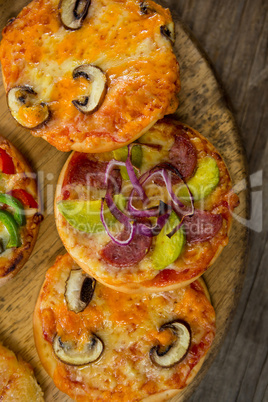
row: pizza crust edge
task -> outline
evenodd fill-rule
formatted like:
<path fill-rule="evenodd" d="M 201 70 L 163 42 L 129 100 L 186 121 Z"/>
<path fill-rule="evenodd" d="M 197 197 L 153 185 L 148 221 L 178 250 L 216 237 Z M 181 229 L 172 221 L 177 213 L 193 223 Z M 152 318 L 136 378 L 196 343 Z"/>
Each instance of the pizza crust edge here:
<path fill-rule="evenodd" d="M 225 244 L 220 244 L 215 254 L 209 264 L 195 276 L 185 281 L 173 283 L 169 285 L 161 286 L 152 286 L 148 285 L 148 280 L 138 283 L 130 283 L 117 285 L 113 285 L 102 280 L 95 272 L 93 273 L 88 269 L 88 265 L 79 259 L 75 258 L 72 254 L 72 257 L 80 267 L 94 277 L 101 283 L 115 290 L 130 294 L 137 293 L 150 293 L 154 292 L 175 290 L 186 286 L 199 278 L 217 259 L 225 247 Z M 72 152 L 67 159 L 62 169 L 58 179 L 54 201 L 54 211 L 57 230 L 65 248 L 70 254 L 70 251 L 61 235 L 58 223 L 60 214 L 57 207 L 57 199 L 61 194 L 62 185 L 67 168 L 74 152 Z M 177 120 L 171 119 L 166 120 L 174 125 L 182 125 L 192 131 L 199 138 L 203 139 L 211 145 L 220 156 L 221 156 L 215 147 L 201 134 L 196 130 L 188 125 Z M 226 237 L 228 240 L 232 225 L 232 218 L 230 217 L 227 223 L 227 230 Z M 224 161 L 225 167 L 231 180 L 227 166 Z"/>
<path fill-rule="evenodd" d="M 28 231 L 27 238 L 29 235 L 33 238 L 30 243 L 30 248 L 28 242 L 24 244 L 16 257 L 11 259 L 5 271 L 4 276 L 0 276 L 0 287 L 6 284 L 10 280 L 17 275 L 17 274 L 22 268 L 28 260 L 32 252 L 36 242 L 39 230 L 39 225 L 42 219 L 42 215 L 38 213 L 31 217 L 31 227 Z M 29 164 L 24 157 L 14 145 L 8 140 L 4 137 L 0 135 L 0 148 L 4 145 L 3 149 L 8 149 L 9 153 L 12 157 L 14 162 L 18 161 L 23 167 L 23 171 L 26 172 L 33 173 L 33 171 Z M 36 181 L 32 180 L 30 186 L 33 193 L 37 195 L 37 188 Z"/>
<path fill-rule="evenodd" d="M 5 386 L 1 387 L 0 392 L 0 400 L 4 402 L 10 402 L 19 395 L 21 401 L 29 401 L 29 399 L 38 402 L 44 401 L 43 393 L 34 375 L 33 367 L 28 363 L 24 361 L 21 357 L 16 355 L 12 350 L 5 346 L 0 342 L 0 359 L 4 358 L 5 364 L 5 369 L 4 373 L 0 373 L 0 378 L 2 374 L 8 375 L 7 391 L 9 395 L 5 396 Z M 10 394 L 12 395 L 12 399 L 10 399 Z M 19 383 L 19 389 L 17 388 Z"/>
<path fill-rule="evenodd" d="M 44 281 L 37 300 L 33 315 L 33 327 L 34 339 L 37 352 L 41 362 L 48 375 L 53 379 L 54 374 L 57 364 L 57 360 L 53 352 L 52 346 L 49 342 L 44 339 L 41 320 L 40 319 L 40 314 L 39 314 L 41 303 L 41 295 L 45 281 Z M 164 402 L 168 401 L 173 397 L 183 391 L 187 387 L 180 389 L 173 389 L 167 390 L 154 394 L 142 399 L 141 402 Z M 205 354 L 196 365 L 192 370 L 186 382 L 186 387 L 190 384 L 198 373 L 202 366 L 206 358 L 207 354 Z M 206 296 L 211 304 L 211 300 L 209 292 L 205 282 L 202 278 L 198 278 L 198 282 L 201 286 Z M 64 256 L 60 254 L 59 258 L 63 258 L 66 254 Z"/>

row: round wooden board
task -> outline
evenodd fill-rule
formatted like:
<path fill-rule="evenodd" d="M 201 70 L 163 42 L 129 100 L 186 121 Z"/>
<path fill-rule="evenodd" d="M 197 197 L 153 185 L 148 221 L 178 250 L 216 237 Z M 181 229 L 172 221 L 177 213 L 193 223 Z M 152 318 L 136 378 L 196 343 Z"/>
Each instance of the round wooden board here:
<path fill-rule="evenodd" d="M 175 402 L 187 400 L 204 375 L 216 354 L 229 326 L 230 318 L 236 306 L 241 289 L 246 265 L 246 256 L 248 235 L 246 225 L 243 224 L 248 215 L 247 173 L 244 152 L 232 114 L 228 108 L 222 91 L 205 56 L 189 33 L 174 15 L 176 22 L 176 42 L 175 49 L 181 70 L 181 80 L 180 105 L 176 117 L 195 128 L 205 136 L 217 147 L 228 167 L 237 192 L 240 198 L 240 205 L 235 211 L 237 215 L 234 220 L 229 243 L 217 261 L 204 276 L 210 292 L 217 317 L 217 334 L 211 350 L 199 374 L 188 388 L 171 400 Z M 38 174 L 40 188 L 44 205 L 44 213 L 45 219 L 41 226 L 37 243 L 30 259 L 21 272 L 10 282 L 0 289 L 0 340 L 33 365 L 37 378 L 45 393 L 45 400 L 49 402 L 56 401 L 66 402 L 71 400 L 56 388 L 41 366 L 34 345 L 32 326 L 32 315 L 35 303 L 47 269 L 53 264 L 57 255 L 65 252 L 56 230 L 53 213 L 53 198 L 58 175 L 68 155 L 58 151 L 41 139 L 34 138 L 28 131 L 18 126 L 12 118 L 7 108 L 5 92 L 1 80 L 0 85 L 0 133 L 8 138 L 24 155 Z M 0 0 L 0 29 L 4 27 L 8 19 L 16 15 L 29 1 L 21 0 L 10 2 Z"/>

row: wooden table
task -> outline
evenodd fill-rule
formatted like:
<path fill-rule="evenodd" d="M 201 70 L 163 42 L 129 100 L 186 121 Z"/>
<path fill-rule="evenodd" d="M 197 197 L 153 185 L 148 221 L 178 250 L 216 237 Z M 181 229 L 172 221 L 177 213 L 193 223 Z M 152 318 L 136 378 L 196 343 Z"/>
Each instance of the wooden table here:
<path fill-rule="evenodd" d="M 231 0 L 220 1 L 206 0 L 166 0 L 190 28 L 206 52 L 219 79 L 222 83 L 231 104 L 241 132 L 249 159 L 250 170 L 252 174 L 264 169 L 265 157 L 265 132 L 266 124 L 264 112 L 265 96 L 264 86 L 268 71 L 265 67 L 265 51 L 268 26 L 267 21 L 267 6 L 261 1 Z M 244 290 L 234 322 L 223 347 L 205 379 L 192 397 L 190 401 L 222 401 L 226 402 L 241 401 L 257 401 L 268 400 L 268 396 L 266 388 L 267 368 L 265 352 L 267 352 L 267 313 L 264 308 L 267 303 L 267 291 L 265 294 L 265 278 L 266 234 L 263 230 L 262 233 L 252 232 L 250 249 L 249 267 Z M 37 256 L 39 249 L 36 249 L 28 266 L 28 274 L 32 275 L 35 262 L 45 259 L 47 267 L 52 263 L 59 252 L 59 243 L 52 244 L 48 242 L 42 255 Z M 257 212 L 261 211 L 260 200 L 258 190 L 262 190 L 262 176 L 257 173 L 252 178 L 253 190 L 257 196 L 253 204 Z M 39 141 L 36 151 L 40 153 L 40 160 L 34 168 L 41 168 L 48 146 Z M 42 237 L 47 243 L 46 232 L 53 223 L 52 219 L 46 219 L 42 227 Z M 22 151 L 33 151 L 26 143 L 17 139 L 17 144 Z M 18 5 L 14 0 L 6 3 L 12 13 Z M 29 302 L 36 298 L 38 290 L 34 288 L 29 295 Z M 256 218 L 249 223 L 257 230 L 261 230 Z M 58 171 L 63 162 L 63 155 L 59 160 L 54 158 Z M 19 317 L 14 317 L 18 326 L 24 327 L 25 323 L 19 321 Z M 46 175 L 47 189 L 51 189 L 50 178 Z M 52 197 L 47 196 L 47 208 L 51 205 Z M 18 303 L 14 287 L 14 306 Z M 25 358 L 31 354 L 31 350 L 25 350 Z M 55 156 L 56 151 L 52 150 L 50 156 Z M 10 344 L 16 351 L 16 345 Z M 49 261 L 46 260 L 49 250 Z"/>
<path fill-rule="evenodd" d="M 268 389 L 267 385 L 268 371 L 267 351 L 268 339 L 268 299 L 267 286 L 268 280 L 267 261 L 268 255 L 267 214 L 265 210 L 265 195 L 267 195 L 267 174 L 268 154 L 267 138 L 268 114 L 265 115 L 265 104 L 267 111 L 268 79 L 267 51 L 268 39 L 268 2 L 264 0 L 217 0 L 169 0 L 169 4 L 174 8 L 193 33 L 207 54 L 218 78 L 221 82 L 231 105 L 241 133 L 248 158 L 253 190 L 256 198 L 251 200 L 255 213 L 261 210 L 261 194 L 256 191 L 263 191 L 263 228 L 256 224 L 257 231 L 252 230 L 249 249 L 249 263 L 242 296 L 232 325 L 224 344 L 205 378 L 191 399 L 191 402 L 255 402 L 268 401 Z"/>

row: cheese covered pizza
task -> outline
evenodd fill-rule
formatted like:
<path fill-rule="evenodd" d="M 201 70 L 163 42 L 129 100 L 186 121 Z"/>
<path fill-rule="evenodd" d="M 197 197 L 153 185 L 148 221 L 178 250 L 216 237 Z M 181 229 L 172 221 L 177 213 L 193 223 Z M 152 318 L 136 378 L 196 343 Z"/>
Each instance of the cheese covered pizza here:
<path fill-rule="evenodd" d="M 72 153 L 67 161 L 60 175 L 55 201 L 56 222 L 59 234 L 67 250 L 80 267 L 101 282 L 122 292 L 148 292 L 173 289 L 188 284 L 200 276 L 215 260 L 228 241 L 232 212 L 239 202 L 237 195 L 233 193 L 230 176 L 221 157 L 212 144 L 190 127 L 175 121 L 164 120 L 159 122 L 135 143 L 112 152 L 97 154 Z"/>
<path fill-rule="evenodd" d="M 13 352 L 5 347 L 0 342 L 0 402 L 44 402 L 43 393 L 36 380 L 31 366 L 20 358 L 16 356 Z"/>
<path fill-rule="evenodd" d="M 0 286 L 19 272 L 19 271 L 28 259 L 34 246 L 38 233 L 39 225 L 43 218 L 38 209 L 38 197 L 35 176 L 31 169 L 23 157 L 9 141 L 0 136 Z"/>
<path fill-rule="evenodd" d="M 10 21 L 4 29 L 0 50 L 0 56 L 9 109 L 13 117 L 23 126 L 32 130 L 32 135 L 43 138 L 62 151 L 103 152 L 118 148 L 133 141 L 140 136 L 160 118 L 175 111 L 178 105 L 177 94 L 180 88 L 178 63 L 171 47 L 175 39 L 174 26 L 170 12 L 152 1 L 128 0 L 35 0 L 22 10 L 18 17 Z"/>
<path fill-rule="evenodd" d="M 179 290 L 142 295 L 127 295 L 104 286 L 80 269 L 67 253 L 59 257 L 53 267 L 49 269 L 38 299 L 34 314 L 34 333 L 37 350 L 43 365 L 57 387 L 77 402 L 114 401 L 126 402 L 149 401 L 165 401 L 176 394 L 188 384 L 198 372 L 213 341 L 215 334 L 215 311 L 210 303 L 208 293 L 203 281 L 199 280 Z"/>

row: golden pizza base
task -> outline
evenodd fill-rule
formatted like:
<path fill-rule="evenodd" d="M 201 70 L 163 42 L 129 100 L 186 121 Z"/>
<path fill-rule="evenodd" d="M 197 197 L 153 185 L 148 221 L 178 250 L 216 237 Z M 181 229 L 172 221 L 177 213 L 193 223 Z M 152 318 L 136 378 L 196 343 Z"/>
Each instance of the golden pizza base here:
<path fill-rule="evenodd" d="M 20 358 L 15 356 L 13 352 L 5 347 L 0 342 L 0 398 L 1 402 L 28 402 L 32 401 L 37 402 L 44 402 L 43 393 L 34 376 L 33 370 L 31 366 Z"/>
<path fill-rule="evenodd" d="M 34 311 L 34 337 L 40 360 L 57 387 L 77 402 L 110 401 L 166 401 L 190 383 L 200 369 L 215 336 L 215 312 L 210 303 L 208 291 L 202 279 L 181 290 L 147 295 L 129 295 L 111 290 L 97 282 L 93 297 L 83 312 L 75 313 L 67 308 L 65 296 L 66 282 L 72 269 L 80 269 L 67 253 L 57 258 L 56 263 L 48 271 Z M 155 345 L 170 341 L 170 331 L 159 332 L 159 328 L 164 324 L 180 319 L 191 327 L 191 341 L 189 351 L 181 362 L 170 368 L 162 368 L 154 365 L 149 356 L 150 349 Z M 86 339 L 89 333 L 93 333 L 104 342 L 104 350 L 98 361 L 79 367 L 65 364 L 59 360 L 53 352 L 52 343 L 57 333 L 63 341 Z"/>
<path fill-rule="evenodd" d="M 66 29 L 60 20 L 59 0 L 35 0 L 22 10 L 20 14 L 5 27 L 0 48 L 0 56 L 5 87 L 8 94 L 12 88 L 29 86 L 36 94 L 35 102 L 39 105 L 44 104 L 49 110 L 49 117 L 42 119 L 37 113 L 39 109 L 29 110 L 21 108 L 18 117 L 32 128 L 32 135 L 43 138 L 61 151 L 75 150 L 81 152 L 106 152 L 132 142 L 140 136 L 158 120 L 175 111 L 178 105 L 177 94 L 180 88 L 178 63 L 172 49 L 171 40 L 160 32 L 166 27 L 172 31 L 174 26 L 170 12 L 150 0 L 146 1 L 146 11 L 142 11 L 142 2 L 138 0 L 121 1 L 113 0 L 92 0 L 86 17 L 80 29 L 74 30 Z M 102 93 L 98 106 L 90 112 L 83 113 L 72 102 L 77 100 L 81 103 L 98 92 L 94 88 L 94 79 L 82 77 L 74 78 L 74 70 L 88 64 L 101 69 L 105 77 L 107 91 Z"/>
<path fill-rule="evenodd" d="M 68 172 L 68 166 L 74 154 L 71 154 L 64 166 L 59 177 L 55 198 L 55 215 L 57 228 L 64 246 L 79 266 L 102 283 L 116 290 L 128 293 L 147 293 L 174 289 L 188 285 L 202 275 L 215 261 L 228 242 L 228 238 L 231 226 L 232 212 L 238 199 L 236 195 L 232 193 L 232 186 L 230 177 L 225 164 L 213 145 L 195 130 L 182 123 L 165 119 L 155 124 L 139 141 L 146 143 L 161 144 L 164 157 L 157 150 L 154 157 L 143 162 L 146 166 L 142 168 L 141 174 L 167 159 L 168 151 L 174 143 L 174 134 L 183 127 L 197 151 L 197 160 L 201 159 L 208 155 L 216 160 L 220 173 L 220 182 L 216 188 L 204 201 L 203 205 L 195 204 L 199 208 L 216 213 L 221 213 L 224 217 L 222 227 L 211 240 L 191 244 L 187 243 L 178 259 L 162 271 L 154 269 L 151 259 L 151 250 L 137 265 L 119 268 L 109 265 L 101 260 L 99 252 L 110 240 L 109 236 L 104 232 L 97 235 L 84 233 L 73 228 L 58 211 L 57 204 L 62 198 L 62 188 L 65 176 Z M 105 162 L 112 158 L 112 154 L 105 153 L 91 156 Z"/>
<path fill-rule="evenodd" d="M 38 234 L 40 222 L 42 221 L 43 217 L 36 209 L 27 208 L 26 212 L 31 214 L 26 216 L 26 224 L 21 228 L 20 233 L 22 244 L 20 247 L 6 250 L 3 254 L 0 255 L 0 287 L 17 274 L 28 260 L 35 244 Z M 0 181 L 1 192 L 5 193 L 14 189 L 25 189 L 38 203 L 38 196 L 36 183 L 36 179 L 32 177 L 33 172 L 28 163 L 21 154 L 8 140 L 1 136 L 0 137 L 0 148 L 4 149 L 12 159 L 17 173 L 13 175 L 6 175 L 2 174 Z"/>

